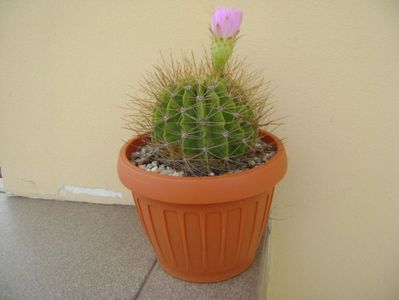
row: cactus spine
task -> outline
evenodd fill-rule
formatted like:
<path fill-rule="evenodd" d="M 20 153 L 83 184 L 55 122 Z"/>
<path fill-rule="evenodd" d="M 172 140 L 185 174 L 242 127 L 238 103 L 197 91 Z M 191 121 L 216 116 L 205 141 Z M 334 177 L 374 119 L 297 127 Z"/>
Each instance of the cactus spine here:
<path fill-rule="evenodd" d="M 246 152 L 256 137 L 256 125 L 253 119 L 254 115 L 249 105 L 242 100 L 240 95 L 234 93 L 223 79 L 217 80 L 198 80 L 173 86 L 166 90 L 160 95 L 158 103 L 153 115 L 153 141 L 157 143 L 166 144 L 178 149 L 183 158 L 190 159 L 196 158 L 205 160 L 218 159 L 230 160 L 239 158 Z"/>

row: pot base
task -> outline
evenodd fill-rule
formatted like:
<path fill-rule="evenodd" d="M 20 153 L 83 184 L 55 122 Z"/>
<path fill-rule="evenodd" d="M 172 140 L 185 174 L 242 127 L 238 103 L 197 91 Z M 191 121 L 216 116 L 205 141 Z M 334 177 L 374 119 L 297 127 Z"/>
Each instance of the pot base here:
<path fill-rule="evenodd" d="M 249 267 L 254 260 L 267 222 L 273 193 L 273 189 L 267 193 L 238 201 L 221 204 L 188 206 L 184 205 L 171 205 L 147 198 L 141 195 L 134 195 L 137 211 L 147 234 L 155 250 L 159 263 L 164 270 L 177 278 L 192 282 L 212 282 L 226 280 L 239 274 Z"/>
<path fill-rule="evenodd" d="M 174 269 L 169 268 L 158 261 L 163 270 L 174 277 L 186 281 L 196 283 L 207 283 L 224 281 L 232 278 L 239 275 L 251 266 L 255 259 L 254 256 L 252 259 L 245 263 L 230 270 L 223 272 L 212 273 L 210 272 L 203 273 L 185 272 L 181 272 Z"/>

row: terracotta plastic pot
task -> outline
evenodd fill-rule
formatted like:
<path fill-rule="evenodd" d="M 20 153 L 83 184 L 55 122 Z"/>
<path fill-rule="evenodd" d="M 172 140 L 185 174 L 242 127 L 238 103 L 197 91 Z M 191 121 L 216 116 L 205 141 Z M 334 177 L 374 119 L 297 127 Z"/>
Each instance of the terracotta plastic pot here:
<path fill-rule="evenodd" d="M 266 164 L 241 173 L 210 177 L 175 177 L 156 174 L 140 169 L 129 161 L 132 152 L 148 141 L 148 135 L 139 136 L 127 142 L 121 149 L 118 164 L 118 172 L 120 179 L 132 192 L 140 218 L 160 264 L 167 272 L 180 279 L 196 282 L 209 282 L 225 280 L 244 271 L 253 261 L 266 224 L 267 224 L 275 186 L 286 173 L 287 161 L 285 150 L 280 140 L 270 133 L 263 132 L 265 142 L 274 144 L 277 149 L 276 155 Z"/>

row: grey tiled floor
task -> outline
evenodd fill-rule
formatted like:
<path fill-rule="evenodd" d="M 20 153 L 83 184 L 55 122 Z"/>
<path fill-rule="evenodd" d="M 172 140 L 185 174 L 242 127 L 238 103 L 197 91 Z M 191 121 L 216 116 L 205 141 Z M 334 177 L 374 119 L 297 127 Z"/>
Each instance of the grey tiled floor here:
<path fill-rule="evenodd" d="M 159 266 L 142 229 L 134 207 L 110 205 L 102 205 L 8 197 L 4 193 L 0 193 L 0 299 L 138 299 L 159 299 L 163 300 L 192 299 L 255 299 L 259 279 L 260 265 L 259 257 L 249 269 L 239 276 L 225 282 L 210 284 L 194 284 L 178 280 L 165 273 Z"/>

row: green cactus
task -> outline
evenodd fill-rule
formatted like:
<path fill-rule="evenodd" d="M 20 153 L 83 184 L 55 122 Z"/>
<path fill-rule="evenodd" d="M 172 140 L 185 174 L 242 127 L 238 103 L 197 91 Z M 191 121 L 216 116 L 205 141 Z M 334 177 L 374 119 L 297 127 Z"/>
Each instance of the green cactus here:
<path fill-rule="evenodd" d="M 179 60 L 162 58 L 162 63 L 156 66 L 154 72 L 141 83 L 142 94 L 134 98 L 132 106 L 137 113 L 134 119 L 126 126 L 141 134 L 152 134 L 148 145 L 151 149 L 151 157 L 165 165 L 183 171 L 190 176 L 206 176 L 212 174 L 217 175 L 246 168 L 245 160 L 259 150 L 259 129 L 269 124 L 266 107 L 267 96 L 264 92 L 262 79 L 256 74 L 247 71 L 245 63 L 232 57 L 242 17 L 242 12 L 226 9 L 222 9 L 215 14 L 212 25 L 212 39 L 210 53 L 200 60 L 196 59 L 194 55 L 184 56 Z"/>
<path fill-rule="evenodd" d="M 224 79 L 200 79 L 194 80 L 193 79 L 168 87 L 159 97 L 158 102 L 153 114 L 153 133 L 152 138 L 154 143 L 166 145 L 178 152 L 184 159 L 201 159 L 208 163 L 213 159 L 233 160 L 242 157 L 255 140 L 257 127 L 252 109 L 233 88 L 229 89 L 229 85 Z"/>

